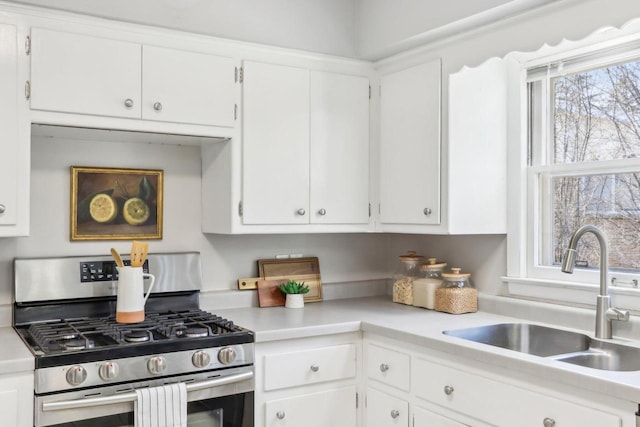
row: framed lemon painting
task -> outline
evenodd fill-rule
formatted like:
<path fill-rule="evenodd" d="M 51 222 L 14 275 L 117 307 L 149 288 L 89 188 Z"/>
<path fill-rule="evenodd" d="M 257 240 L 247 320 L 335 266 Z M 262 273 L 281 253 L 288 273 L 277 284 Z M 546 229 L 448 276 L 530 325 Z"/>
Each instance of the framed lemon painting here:
<path fill-rule="evenodd" d="M 103 168 L 71 166 L 71 240 L 107 240 L 162 239 L 163 189 L 163 170 Z"/>

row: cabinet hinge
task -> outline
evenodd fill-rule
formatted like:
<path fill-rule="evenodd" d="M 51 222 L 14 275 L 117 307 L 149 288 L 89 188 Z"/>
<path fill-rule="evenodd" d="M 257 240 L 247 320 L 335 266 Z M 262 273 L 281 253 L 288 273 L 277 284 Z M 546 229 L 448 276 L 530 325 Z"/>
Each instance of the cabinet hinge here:
<path fill-rule="evenodd" d="M 370 219 L 371 216 L 371 203 L 369 203 L 368 206 L 368 215 Z"/>
<path fill-rule="evenodd" d="M 356 410 L 359 406 L 359 395 L 357 391 L 356 393 L 356 401 L 355 399 L 356 405 Z"/>
<path fill-rule="evenodd" d="M 371 85 L 369 85 L 369 90 L 368 94 L 370 100 L 371 98 Z"/>
<path fill-rule="evenodd" d="M 30 36 L 26 36 L 25 43 L 25 52 L 27 56 L 29 56 L 31 52 L 31 41 Z"/>
<path fill-rule="evenodd" d="M 25 84 L 25 96 L 26 100 L 28 100 L 30 99 L 31 91 L 30 86 L 30 82 L 28 79 Z"/>
<path fill-rule="evenodd" d="M 234 121 L 238 120 L 237 119 L 238 113 L 238 105 L 236 104 L 234 104 Z"/>
<path fill-rule="evenodd" d="M 239 83 L 243 83 L 244 79 L 244 71 L 243 67 L 240 67 L 239 70 Z"/>
<path fill-rule="evenodd" d="M 243 205 L 242 201 L 240 201 L 238 207 L 238 212 L 239 216 L 243 216 Z"/>

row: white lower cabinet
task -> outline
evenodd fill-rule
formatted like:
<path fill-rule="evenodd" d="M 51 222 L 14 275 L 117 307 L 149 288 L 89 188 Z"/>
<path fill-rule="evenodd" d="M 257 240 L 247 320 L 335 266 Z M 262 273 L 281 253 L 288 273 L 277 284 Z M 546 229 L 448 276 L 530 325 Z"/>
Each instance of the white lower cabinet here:
<path fill-rule="evenodd" d="M 398 398 L 372 388 L 367 388 L 366 406 L 365 413 L 366 427 L 409 427 L 409 403 L 401 398 Z"/>
<path fill-rule="evenodd" d="M 265 427 L 289 426 L 306 427 L 356 427 L 356 385 L 350 386 L 315 393 L 301 394 L 294 397 L 265 401 Z"/>
<path fill-rule="evenodd" d="M 423 408 L 416 406 L 413 411 L 413 427 L 468 427 L 468 424 L 463 424 Z"/>
<path fill-rule="evenodd" d="M 355 427 L 359 425 L 359 394 L 360 374 L 359 364 L 361 349 L 361 337 L 359 333 L 299 339 L 276 341 L 256 344 L 255 427 Z"/>
<path fill-rule="evenodd" d="M 21 373 L 0 375 L 0 414 L 2 414 L 2 421 L 0 424 L 4 426 L 21 427 L 29 427 L 33 426 L 33 395 L 34 377 L 33 372 L 23 372 Z"/>
<path fill-rule="evenodd" d="M 366 372 L 366 397 L 365 426 L 458 427 L 464 426 L 483 427 L 493 426 L 508 427 L 576 427 L 580 426 L 609 427 L 632 427 L 636 425 L 634 413 L 636 404 L 581 390 L 548 380 L 522 375 L 518 372 L 502 371 L 501 375 L 492 371 L 489 366 L 459 357 L 434 351 L 427 348 L 378 336 L 365 335 L 363 356 Z M 397 381 L 396 376 L 389 375 L 399 360 L 403 361 L 401 369 L 409 373 L 406 380 Z"/>

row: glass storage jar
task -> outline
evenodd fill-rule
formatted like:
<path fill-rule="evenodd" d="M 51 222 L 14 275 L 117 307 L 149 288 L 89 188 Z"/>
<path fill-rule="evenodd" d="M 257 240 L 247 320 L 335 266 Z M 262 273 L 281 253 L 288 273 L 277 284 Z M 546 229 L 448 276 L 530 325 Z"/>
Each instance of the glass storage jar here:
<path fill-rule="evenodd" d="M 430 309 L 435 309 L 435 291 L 443 285 L 443 279 L 442 274 L 447 265 L 446 263 L 442 262 L 438 263 L 436 258 L 428 258 L 428 263 L 420 265 L 421 277 L 413 282 L 413 305 Z"/>
<path fill-rule="evenodd" d="M 414 281 L 420 277 L 420 265 L 424 259 L 424 257 L 415 253 L 415 251 L 408 251 L 407 254 L 399 256 L 399 263 L 393 278 L 394 282 L 393 287 L 393 301 L 409 305 L 412 305 L 413 301 L 413 289 L 412 285 Z"/>
<path fill-rule="evenodd" d="M 470 281 L 470 273 L 462 273 L 460 268 L 452 268 L 451 272 L 442 274 L 444 281 L 443 287 L 436 290 L 435 301 L 435 310 L 455 314 L 469 313 L 477 311 L 477 291 Z"/>

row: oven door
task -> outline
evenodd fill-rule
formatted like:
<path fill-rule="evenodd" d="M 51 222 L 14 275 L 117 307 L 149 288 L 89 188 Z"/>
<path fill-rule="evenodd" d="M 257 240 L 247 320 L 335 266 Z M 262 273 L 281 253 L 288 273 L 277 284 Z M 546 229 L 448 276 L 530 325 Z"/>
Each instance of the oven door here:
<path fill-rule="evenodd" d="M 204 375 L 189 376 L 95 389 L 43 396 L 36 396 L 35 426 L 80 427 L 134 427 L 133 404 L 136 398 L 135 388 L 157 386 L 181 381 L 187 384 L 187 427 L 253 427 L 254 386 L 253 367 L 244 367 L 212 372 Z"/>

